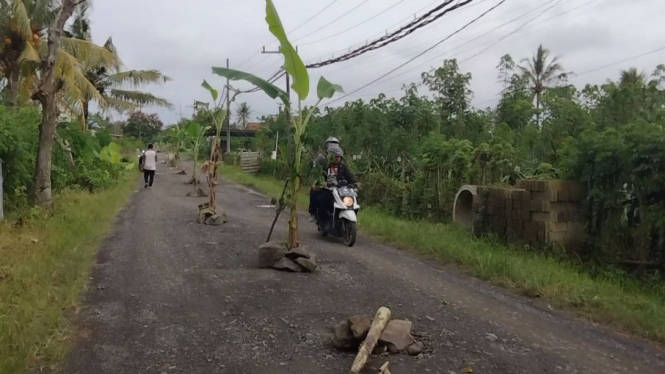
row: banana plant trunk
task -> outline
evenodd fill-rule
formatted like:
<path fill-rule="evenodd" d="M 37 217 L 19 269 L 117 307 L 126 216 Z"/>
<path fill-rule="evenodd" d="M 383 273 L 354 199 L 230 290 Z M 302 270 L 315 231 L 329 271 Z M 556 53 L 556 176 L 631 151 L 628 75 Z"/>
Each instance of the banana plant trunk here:
<path fill-rule="evenodd" d="M 301 138 L 299 129 L 297 127 L 294 138 L 294 148 L 295 152 L 294 156 L 293 171 L 295 174 L 292 184 L 292 195 L 290 207 L 290 215 L 288 235 L 288 248 L 291 249 L 299 246 L 298 210 L 297 209 L 298 195 L 301 185 L 301 178 L 299 173 L 302 154 L 302 149 Z"/>
<path fill-rule="evenodd" d="M 52 151 L 58 114 L 56 99 L 56 93 L 60 90 L 62 83 L 57 81 L 54 75 L 55 66 L 61 47 L 64 25 L 71 16 L 78 2 L 74 0 L 63 0 L 60 10 L 48 33 L 48 53 L 41 66 L 42 77 L 38 89 L 32 94 L 32 99 L 40 102 L 42 107 L 42 121 L 40 125 L 38 152 L 34 176 L 33 204 L 40 205 L 49 205 L 52 201 L 51 181 L 52 159 Z"/>

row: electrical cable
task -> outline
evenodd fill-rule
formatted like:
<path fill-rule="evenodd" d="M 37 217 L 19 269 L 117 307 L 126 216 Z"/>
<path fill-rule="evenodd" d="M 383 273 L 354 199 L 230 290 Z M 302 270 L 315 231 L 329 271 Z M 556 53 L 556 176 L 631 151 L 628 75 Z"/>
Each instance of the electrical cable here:
<path fill-rule="evenodd" d="M 321 14 L 326 10 L 340 0 L 334 0 L 318 12 L 308 19 L 295 28 L 288 32 L 287 34 L 294 32 L 299 29 L 303 26 L 310 22 Z M 249 61 L 257 55 L 261 53 L 262 50 L 259 50 L 252 55 L 247 59 L 240 63 L 237 67 L 239 67 L 243 65 L 247 62 Z M 268 44 L 268 45 L 273 43 L 277 40 L 274 40 L 266 44 Z"/>
<path fill-rule="evenodd" d="M 510 36 L 518 32 L 525 26 L 551 9 L 557 5 L 562 1 L 558 0 L 541 12 L 527 21 L 511 32 L 501 37 L 479 52 L 471 56 L 466 58 L 459 63 L 465 62 L 481 54 L 489 49 L 501 41 Z"/>
<path fill-rule="evenodd" d="M 400 0 L 395 3 L 389 7 L 385 9 L 379 13 L 355 25 L 337 33 L 333 35 L 324 38 L 309 42 L 304 43 L 300 43 L 299 46 L 308 45 L 325 41 L 338 36 L 349 31 L 354 29 L 370 21 L 394 8 L 398 5 L 404 2 L 406 0 Z"/>
<path fill-rule="evenodd" d="M 459 9 L 475 0 L 466 0 L 458 3 L 449 8 L 442 9 L 451 4 L 455 0 L 447 0 L 421 17 L 390 34 L 375 40 L 368 44 L 344 55 L 324 61 L 312 64 L 306 65 L 307 68 L 318 68 L 339 62 L 348 60 L 370 51 L 378 49 L 402 39 L 419 29 L 437 20 L 449 12 Z M 433 14 L 443 9 L 443 11 L 429 19 Z"/>
<path fill-rule="evenodd" d="M 359 88 L 334 100 L 328 102 L 324 105 L 328 105 L 334 102 L 336 102 L 345 98 L 368 87 L 384 78 L 394 72 L 405 66 L 419 57 L 430 51 L 449 39 L 453 36 L 462 31 L 469 26 L 482 18 L 489 13 L 497 8 L 507 0 L 501 0 L 501 1 L 481 14 L 475 18 L 443 39 L 439 41 L 432 46 L 422 52 L 379 77 Z"/>
<path fill-rule="evenodd" d="M 316 33 L 321 30 L 331 25 L 336 22 L 340 19 L 346 16 L 355 10 L 369 1 L 370 0 L 365 0 L 350 10 L 338 17 L 323 26 L 308 34 L 302 37 L 296 39 L 292 41 L 292 43 L 297 42 L 295 41 L 301 40 Z"/>
<path fill-rule="evenodd" d="M 553 0 L 548 3 L 543 4 L 524 13 L 492 29 L 469 40 L 449 50 L 444 53 L 422 63 L 413 68 L 416 69 L 437 60 L 462 47 L 504 26 L 514 22 L 526 16 L 531 13 L 551 4 Z M 592 0 L 584 4 L 568 11 L 560 13 L 556 15 L 539 22 L 542 23 L 550 20 L 569 12 L 590 4 L 599 0 Z M 453 58 L 464 52 L 475 49 L 484 45 L 489 44 L 485 43 L 477 47 L 465 50 L 447 58 Z M 409 71 L 396 75 L 389 79 L 389 81 L 409 73 Z M 531 25 L 526 28 L 534 26 L 535 25 Z M 491 40 L 489 43 L 494 43 Z"/>

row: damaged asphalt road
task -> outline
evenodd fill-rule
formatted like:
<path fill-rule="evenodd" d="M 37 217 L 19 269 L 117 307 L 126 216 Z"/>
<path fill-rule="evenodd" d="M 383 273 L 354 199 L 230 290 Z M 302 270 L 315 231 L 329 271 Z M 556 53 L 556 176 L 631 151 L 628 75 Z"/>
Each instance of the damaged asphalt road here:
<path fill-rule="evenodd" d="M 362 235 L 354 248 L 346 248 L 338 239 L 318 237 L 314 224 L 301 220 L 301 241 L 317 255 L 319 266 L 315 274 L 281 272 L 257 268 L 257 248 L 266 238 L 275 210 L 265 207 L 270 198 L 243 187 L 222 182 L 217 203 L 225 209 L 229 222 L 221 227 L 195 224 L 197 205 L 207 199 L 184 197 L 191 187 L 183 183 L 187 178 L 162 167 L 152 190 L 139 190 L 118 217 L 115 227 L 101 248 L 81 314 L 77 315 L 78 339 L 62 367 L 64 373 L 234 373 L 280 374 L 293 373 L 346 374 L 356 354 L 338 352 L 329 344 L 330 328 L 354 314 L 373 315 L 380 306 L 390 307 L 394 318 L 409 319 L 425 348 L 421 357 L 402 355 L 372 358 L 370 362 L 376 369 L 389 359 L 392 373 L 462 373 L 472 368 L 473 373 L 665 373 L 665 350 L 651 343 L 600 327 L 566 313 L 551 311 L 527 299 L 479 282 L 450 266 L 441 266 L 395 249 Z M 281 215 L 273 239 L 286 240 L 286 214 Z"/>

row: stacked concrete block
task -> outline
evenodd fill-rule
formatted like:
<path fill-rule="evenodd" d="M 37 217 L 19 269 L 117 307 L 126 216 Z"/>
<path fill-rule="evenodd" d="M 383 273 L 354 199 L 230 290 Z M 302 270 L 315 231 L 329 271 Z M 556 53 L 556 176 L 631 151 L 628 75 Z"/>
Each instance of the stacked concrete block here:
<path fill-rule="evenodd" d="M 483 203 L 482 207 L 474 207 L 480 209 L 477 225 L 482 225 L 484 229 L 492 232 L 510 241 L 537 247 L 548 245 L 561 245 L 568 249 L 574 249 L 584 241 L 585 233 L 584 223 L 585 219 L 582 202 L 585 197 L 585 190 L 580 184 L 570 181 L 554 180 L 546 181 L 520 180 L 515 188 L 478 187 L 478 195 Z"/>

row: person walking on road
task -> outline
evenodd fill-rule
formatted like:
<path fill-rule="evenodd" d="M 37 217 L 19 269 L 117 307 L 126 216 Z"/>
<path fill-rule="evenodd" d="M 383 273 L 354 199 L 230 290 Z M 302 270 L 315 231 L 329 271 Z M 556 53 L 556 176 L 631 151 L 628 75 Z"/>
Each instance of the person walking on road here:
<path fill-rule="evenodd" d="M 144 188 L 152 187 L 156 170 L 157 159 L 157 155 L 153 148 L 153 144 L 149 144 L 148 149 L 143 156 L 143 163 L 142 167 L 144 175 Z"/>

